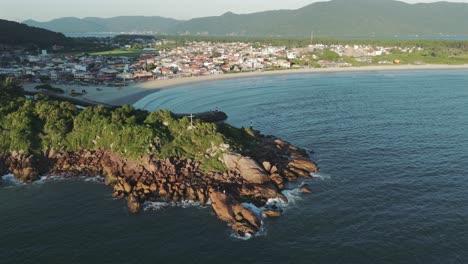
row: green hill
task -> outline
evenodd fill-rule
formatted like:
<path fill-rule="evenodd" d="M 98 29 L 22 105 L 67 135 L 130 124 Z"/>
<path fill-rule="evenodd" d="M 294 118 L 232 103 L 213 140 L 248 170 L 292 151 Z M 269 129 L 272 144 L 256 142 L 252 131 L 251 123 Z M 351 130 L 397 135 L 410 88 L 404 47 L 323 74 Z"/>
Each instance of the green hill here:
<path fill-rule="evenodd" d="M 309 36 L 313 30 L 315 35 L 326 36 L 364 36 L 419 35 L 468 35 L 468 3 L 454 3 L 442 2 L 427 4 L 411 4 L 390 0 L 334 0 L 327 2 L 318 2 L 296 10 L 287 10 L 271 11 L 241 15 L 229 13 L 216 17 L 193 19 L 182 23 L 173 28 L 173 33 L 180 33 L 222 35 L 253 36 L 293 36 L 302 37 Z"/>
<path fill-rule="evenodd" d="M 49 47 L 56 44 L 59 45 L 67 45 L 73 41 L 68 38 L 66 38 L 63 34 L 54 32 L 40 28 L 32 27 L 20 23 L 4 20 L 0 20 L 0 44 L 13 45 L 32 45 L 42 47 Z"/>
<path fill-rule="evenodd" d="M 245 14 L 236 14 L 229 12 L 219 16 L 199 18 L 183 21 L 158 17 L 118 17 L 106 19 L 96 18 L 64 18 L 42 23 L 29 20 L 24 22 L 27 24 L 59 32 L 154 32 L 173 34 L 205 35 L 220 36 L 260 36 L 303 37 L 310 36 L 311 32 L 318 36 L 372 36 L 415 35 L 468 35 L 468 3 L 453 3 L 445 2 L 410 4 L 403 2 L 391 0 L 334 0 L 326 2 L 317 2 L 296 10 L 279 10 Z"/>
<path fill-rule="evenodd" d="M 101 32 L 144 32 L 165 33 L 182 21 L 180 21 L 173 19 L 154 16 L 155 17 L 133 16 L 119 16 L 121 17 L 105 18 L 100 18 L 90 17 L 81 19 L 72 17 L 68 17 L 56 19 L 46 22 L 39 22 L 32 20 L 23 21 L 24 23 L 33 26 L 40 27 L 57 32 L 70 33 Z"/>

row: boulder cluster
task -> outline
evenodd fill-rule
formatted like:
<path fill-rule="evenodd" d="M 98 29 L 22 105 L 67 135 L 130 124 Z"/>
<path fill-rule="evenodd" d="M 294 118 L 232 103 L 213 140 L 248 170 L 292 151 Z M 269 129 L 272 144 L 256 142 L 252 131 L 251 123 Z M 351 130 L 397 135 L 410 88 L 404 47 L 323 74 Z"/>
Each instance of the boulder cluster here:
<path fill-rule="evenodd" d="M 238 235 L 253 234 L 260 230 L 261 220 L 258 215 L 241 204 L 245 202 L 252 203 L 257 206 L 264 206 L 270 198 L 278 198 L 287 203 L 287 199 L 281 192 L 285 187 L 285 183 L 295 181 L 300 177 L 309 178 L 311 173 L 317 172 L 318 168 L 314 162 L 310 161 L 305 152 L 284 141 L 271 137 L 262 137 L 256 149 L 251 150 L 256 153 L 261 153 L 254 158 L 236 153 L 225 153 L 222 159 L 228 170 L 223 172 L 203 172 L 200 168 L 201 162 L 194 160 L 174 157 L 162 159 L 152 156 L 144 157 L 135 161 L 105 150 L 82 150 L 78 152 L 70 152 L 49 150 L 42 156 L 13 153 L 0 156 L 0 174 L 12 173 L 20 181 L 28 183 L 38 179 L 39 175 L 60 175 L 65 177 L 102 175 L 106 177 L 105 184 L 111 186 L 114 198 L 125 199 L 130 212 L 137 213 L 142 210 L 142 204 L 146 201 L 168 201 L 179 202 L 189 200 L 198 202 L 204 206 L 211 199 L 211 204 L 219 219 L 227 223 Z M 280 208 L 272 207 L 263 211 L 263 215 L 269 217 L 277 217 L 281 215 Z M 302 186 L 300 190 L 304 193 L 310 193 L 308 186 Z"/>

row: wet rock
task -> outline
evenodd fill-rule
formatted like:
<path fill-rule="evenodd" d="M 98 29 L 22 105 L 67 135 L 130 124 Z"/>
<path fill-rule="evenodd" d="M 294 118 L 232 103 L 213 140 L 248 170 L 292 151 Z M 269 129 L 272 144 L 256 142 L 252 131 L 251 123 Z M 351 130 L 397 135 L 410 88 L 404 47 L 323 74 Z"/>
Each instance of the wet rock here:
<path fill-rule="evenodd" d="M 245 237 L 246 234 L 252 235 L 256 233 L 257 231 L 257 230 L 248 224 L 243 222 L 235 222 L 231 227 L 236 233 L 238 235 L 241 237 Z"/>
<path fill-rule="evenodd" d="M 187 192 L 187 195 L 188 199 L 192 201 L 196 201 L 197 199 L 196 193 L 194 189 L 192 187 L 188 187 L 186 188 Z"/>
<path fill-rule="evenodd" d="M 299 170 L 305 171 L 310 173 L 314 173 L 318 172 L 318 166 L 313 162 L 307 159 L 293 159 L 288 165 L 288 166 L 293 167 Z"/>
<path fill-rule="evenodd" d="M 210 190 L 209 195 L 212 202 L 212 206 L 219 219 L 225 222 L 232 223 L 236 222 L 235 218 L 234 217 L 234 213 L 231 206 L 231 202 L 229 198 L 225 194 L 212 190 Z"/>
<path fill-rule="evenodd" d="M 278 197 L 283 203 L 288 204 L 289 203 L 289 199 L 288 201 L 287 197 L 282 194 L 278 194 Z"/>
<path fill-rule="evenodd" d="M 302 186 L 301 184 L 300 191 L 300 192 L 304 194 L 308 194 L 312 193 L 312 191 L 309 186 L 308 184 L 303 184 Z"/>
<path fill-rule="evenodd" d="M 261 212 L 263 213 L 262 214 L 266 216 L 266 217 L 273 218 L 279 217 L 283 214 L 279 211 L 273 210 L 265 210 Z"/>
<path fill-rule="evenodd" d="M 233 203 L 232 207 L 233 211 L 236 216 L 238 215 L 242 216 L 242 219 L 244 219 L 251 225 L 258 229 L 260 226 L 260 221 L 254 213 L 248 209 L 244 207 L 239 203 L 236 201 L 230 201 Z"/>
<path fill-rule="evenodd" d="M 13 173 L 16 179 L 22 182 L 29 183 L 39 179 L 39 174 L 40 162 L 34 156 L 30 155 L 29 156 L 22 154 L 14 153 L 5 161 L 9 171 Z"/>
<path fill-rule="evenodd" d="M 266 183 L 268 184 L 258 185 L 256 185 L 256 192 L 260 194 L 261 196 L 262 197 L 268 199 L 273 198 L 277 198 L 279 193 L 277 188 L 276 188 L 274 184 L 270 183 Z"/>
<path fill-rule="evenodd" d="M 141 208 L 141 206 L 137 198 L 132 194 L 127 198 L 127 205 L 129 209 L 130 212 L 135 214 L 136 213 L 140 212 Z"/>
<path fill-rule="evenodd" d="M 207 201 L 206 197 L 205 192 L 202 187 L 201 189 L 200 187 L 197 192 L 198 200 L 203 207 L 205 205 Z"/>

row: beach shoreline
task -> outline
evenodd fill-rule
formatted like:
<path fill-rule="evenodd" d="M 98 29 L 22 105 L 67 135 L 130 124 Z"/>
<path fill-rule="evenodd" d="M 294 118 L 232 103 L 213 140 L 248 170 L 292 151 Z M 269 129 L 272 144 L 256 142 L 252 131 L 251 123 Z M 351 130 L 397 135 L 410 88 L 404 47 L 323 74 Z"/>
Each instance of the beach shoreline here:
<path fill-rule="evenodd" d="M 451 65 L 425 64 L 423 65 L 395 65 L 373 66 L 333 68 L 317 68 L 295 69 L 268 71 L 245 72 L 237 73 L 181 78 L 161 80 L 154 80 L 143 82 L 134 82 L 127 86 L 123 87 L 90 86 L 70 85 L 53 85 L 64 90 L 65 94 L 57 96 L 76 99 L 94 104 L 105 104 L 113 106 L 118 106 L 126 104 L 134 104 L 148 95 L 161 90 L 172 88 L 184 85 L 188 85 L 214 81 L 218 81 L 273 76 L 300 74 L 328 73 L 347 72 L 364 72 L 387 71 L 404 71 L 408 70 L 412 71 L 423 70 L 451 70 L 468 69 L 468 64 L 460 65 Z M 33 83 L 24 85 L 25 90 L 31 92 L 35 91 L 34 87 L 40 84 Z M 87 91 L 82 95 L 74 97 L 70 95 L 71 89 L 78 92 Z"/>

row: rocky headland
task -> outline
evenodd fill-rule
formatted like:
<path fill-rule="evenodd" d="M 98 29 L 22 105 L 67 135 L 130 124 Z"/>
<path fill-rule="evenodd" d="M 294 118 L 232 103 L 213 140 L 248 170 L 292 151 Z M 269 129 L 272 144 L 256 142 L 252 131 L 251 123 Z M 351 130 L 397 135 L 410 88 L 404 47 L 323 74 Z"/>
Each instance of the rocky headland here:
<path fill-rule="evenodd" d="M 282 193 L 287 183 L 296 181 L 300 178 L 310 178 L 312 173 L 319 171 L 316 164 L 309 159 L 307 152 L 273 136 L 265 136 L 250 128 L 236 128 L 224 123 L 211 123 L 215 121 L 224 120 L 227 116 L 221 112 L 202 113 L 194 119 L 162 110 L 153 112 L 136 109 L 128 105 L 116 108 L 100 106 L 91 106 L 81 109 L 71 102 L 52 100 L 48 96 L 24 97 L 21 87 L 8 78 L 4 83 L 0 83 L 0 175 L 11 174 L 20 182 L 31 183 L 43 176 L 79 177 L 100 175 L 105 176 L 105 184 L 111 187 L 114 198 L 125 199 L 129 212 L 138 213 L 145 202 L 170 201 L 175 202 L 194 201 L 204 205 L 211 205 L 219 219 L 227 223 L 240 236 L 257 233 L 261 227 L 261 218 L 244 204 L 252 204 L 266 209 L 262 214 L 269 217 L 281 216 L 281 209 L 275 206 L 264 207 L 270 199 L 279 199 L 286 203 L 287 199 Z M 308 186 L 303 185 L 300 192 L 310 193 Z"/>
<path fill-rule="evenodd" d="M 311 178 L 310 174 L 318 171 L 316 164 L 309 160 L 305 152 L 282 140 L 257 134 L 259 141 L 256 151 L 260 154 L 257 159 L 230 152 L 224 154 L 222 158 L 228 170 L 214 172 L 205 172 L 200 169 L 201 162 L 196 160 L 173 157 L 163 159 L 152 156 L 148 156 L 136 161 L 102 149 L 94 150 L 82 150 L 75 152 L 48 150 L 44 155 L 28 155 L 15 152 L 0 155 L 0 174 L 12 173 L 19 181 L 29 183 L 39 179 L 39 175 L 58 175 L 67 177 L 105 175 L 105 184 L 111 186 L 114 198 L 125 199 L 130 212 L 135 213 L 140 212 L 145 201 L 168 201 L 179 202 L 188 200 L 198 202 L 204 206 L 211 199 L 211 205 L 219 219 L 229 224 L 238 235 L 253 234 L 259 230 L 261 221 L 258 215 L 242 205 L 241 202 L 250 202 L 257 206 L 264 206 L 269 198 L 278 198 L 287 203 L 287 198 L 280 192 L 285 189 L 285 183 L 296 181 L 300 178 Z M 278 217 L 282 213 L 279 208 L 268 208 L 262 213 L 269 217 Z"/>

